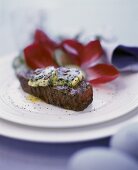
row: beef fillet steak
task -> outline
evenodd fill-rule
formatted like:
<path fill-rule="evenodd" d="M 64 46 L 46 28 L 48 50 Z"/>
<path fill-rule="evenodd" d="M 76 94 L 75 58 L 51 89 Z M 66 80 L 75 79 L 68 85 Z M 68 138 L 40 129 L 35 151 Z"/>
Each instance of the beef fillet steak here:
<path fill-rule="evenodd" d="M 80 73 L 80 71 L 77 72 L 75 69 L 72 73 L 72 69 L 63 68 L 59 68 L 57 69 L 52 69 L 55 71 L 43 71 L 46 69 L 38 69 L 34 71 L 25 71 L 17 73 L 17 76 L 20 82 L 21 86 L 24 91 L 41 99 L 47 103 L 67 109 L 77 111 L 81 111 L 85 109 L 92 102 L 93 98 L 93 92 L 92 87 L 89 83 L 85 81 L 83 77 Z"/>

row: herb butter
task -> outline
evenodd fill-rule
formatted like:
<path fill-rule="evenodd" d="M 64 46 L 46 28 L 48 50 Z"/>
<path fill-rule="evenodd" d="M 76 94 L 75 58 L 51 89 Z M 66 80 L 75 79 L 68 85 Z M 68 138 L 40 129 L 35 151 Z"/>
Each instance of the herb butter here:
<path fill-rule="evenodd" d="M 56 69 L 53 67 L 48 67 L 44 69 L 38 69 L 34 71 L 34 73 L 31 78 L 28 82 L 28 85 L 31 86 L 35 87 L 42 86 L 46 86 L 50 85 L 55 86 L 68 86 L 72 87 L 76 86 L 79 82 L 83 80 L 83 74 L 81 70 L 74 68 L 72 68 L 60 67 Z"/>
<path fill-rule="evenodd" d="M 56 74 L 56 69 L 53 67 L 46 67 L 48 68 L 43 69 L 45 68 L 41 69 L 36 69 L 32 75 L 32 76 L 28 82 L 28 85 L 31 86 L 35 87 L 42 86 L 46 86 L 50 85 L 50 82 L 51 78 L 55 76 Z"/>

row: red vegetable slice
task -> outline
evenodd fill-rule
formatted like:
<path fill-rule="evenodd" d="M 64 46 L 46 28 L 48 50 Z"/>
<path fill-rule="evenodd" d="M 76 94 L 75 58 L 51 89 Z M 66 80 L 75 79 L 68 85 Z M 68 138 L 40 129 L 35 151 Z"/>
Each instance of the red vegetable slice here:
<path fill-rule="evenodd" d="M 74 61 L 72 61 L 72 58 L 65 52 L 61 49 L 56 49 L 54 52 L 54 58 L 56 62 L 58 65 L 59 66 L 74 65 Z"/>
<path fill-rule="evenodd" d="M 61 45 L 66 51 L 75 55 L 79 55 L 83 50 L 83 46 L 84 47 L 81 43 L 74 39 L 67 39 L 63 41 L 62 41 Z"/>
<path fill-rule="evenodd" d="M 88 68 L 91 64 L 93 62 L 100 58 L 103 54 L 103 50 L 99 40 L 94 40 L 96 41 L 90 41 L 84 48 L 83 52 L 81 56 L 81 60 L 82 66 L 85 65 L 87 65 Z"/>
<path fill-rule="evenodd" d="M 24 49 L 25 60 L 28 66 L 32 68 L 32 69 L 41 68 L 52 65 L 56 66 L 56 65 L 52 57 L 52 53 L 51 52 L 48 48 L 44 47 L 38 43 L 35 42 Z"/>
<path fill-rule="evenodd" d="M 95 84 L 100 84 L 109 82 L 115 79 L 119 76 L 119 72 L 118 71 L 113 65 L 103 64 L 97 64 L 97 65 L 87 69 L 86 71 L 85 69 L 85 71 L 87 75 L 87 79 L 90 83 Z"/>
<path fill-rule="evenodd" d="M 37 29 L 35 32 L 34 37 L 34 41 L 38 43 L 40 43 L 46 46 L 47 47 L 52 48 L 50 49 L 55 49 L 57 47 L 57 43 L 51 39 L 48 35 L 41 30 Z"/>
<path fill-rule="evenodd" d="M 72 39 L 67 39 L 61 42 L 61 49 L 62 47 L 64 51 L 71 57 L 73 62 L 75 63 L 73 64 L 80 65 L 80 57 L 84 47 L 81 43 L 76 40 Z"/>

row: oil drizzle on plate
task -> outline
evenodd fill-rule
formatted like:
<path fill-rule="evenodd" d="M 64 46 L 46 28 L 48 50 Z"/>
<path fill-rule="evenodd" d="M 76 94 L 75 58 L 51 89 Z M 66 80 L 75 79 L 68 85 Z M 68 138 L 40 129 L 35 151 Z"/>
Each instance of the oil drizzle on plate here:
<path fill-rule="evenodd" d="M 32 102 L 35 103 L 40 101 L 42 100 L 32 95 L 27 95 L 26 98 L 27 100 Z"/>

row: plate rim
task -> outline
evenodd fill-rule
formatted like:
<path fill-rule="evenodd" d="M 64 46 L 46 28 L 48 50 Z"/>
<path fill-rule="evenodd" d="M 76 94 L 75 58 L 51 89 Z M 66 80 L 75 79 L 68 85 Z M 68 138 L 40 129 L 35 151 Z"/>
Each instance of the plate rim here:
<path fill-rule="evenodd" d="M 21 128 L 26 128 L 26 126 L 19 124 L 14 123 L 3 119 L 0 119 L 0 123 L 2 120 L 5 124 L 4 128 L 2 129 L 1 127 L 0 131 L 0 135 L 18 140 L 20 140 L 34 142 L 39 143 L 37 142 L 48 143 L 73 143 L 89 141 L 103 138 L 108 137 L 113 135 L 121 128 L 128 125 L 136 122 L 137 124 L 138 120 L 138 109 L 135 109 L 133 112 L 128 115 L 125 115 L 120 118 L 118 118 L 109 122 L 110 125 L 105 126 L 104 128 L 100 128 L 100 134 L 96 132 L 98 132 L 98 130 L 95 130 L 96 134 L 97 135 L 93 135 L 93 133 L 88 133 L 92 135 L 84 135 L 86 136 L 80 135 L 79 134 L 79 138 L 76 139 L 71 137 L 70 138 L 69 140 L 64 138 L 64 135 L 60 136 L 60 139 L 57 140 L 57 138 L 53 139 L 49 138 L 50 137 L 43 139 L 39 137 L 41 136 L 34 135 L 32 139 L 31 136 L 31 132 L 30 130 L 30 135 L 29 137 L 25 135 L 26 136 L 22 136 L 20 132 L 21 129 L 18 129 L 18 134 L 17 131 L 18 126 L 23 127 Z M 8 133 L 5 133 L 3 129 L 7 126 L 8 126 L 9 123 L 11 127 L 14 126 L 16 127 L 16 131 L 15 129 L 14 131 L 8 130 Z M 43 128 L 45 129 L 45 134 L 47 134 L 47 128 Z M 33 127 L 36 131 L 36 128 L 39 129 L 37 128 L 39 127 L 35 127 L 35 128 Z M 82 131 L 80 131 L 80 134 L 82 133 Z M 81 129 L 83 128 L 85 127 L 81 127 Z M 114 123 L 114 124 L 112 123 L 113 121 Z M 78 129 L 80 129 L 79 126 Z M 29 125 L 28 127 L 30 128 Z M 85 131 L 84 132 L 88 132 L 86 131 Z M 91 129 L 91 126 L 90 127 Z M 9 127 L 8 128 L 9 130 Z"/>

